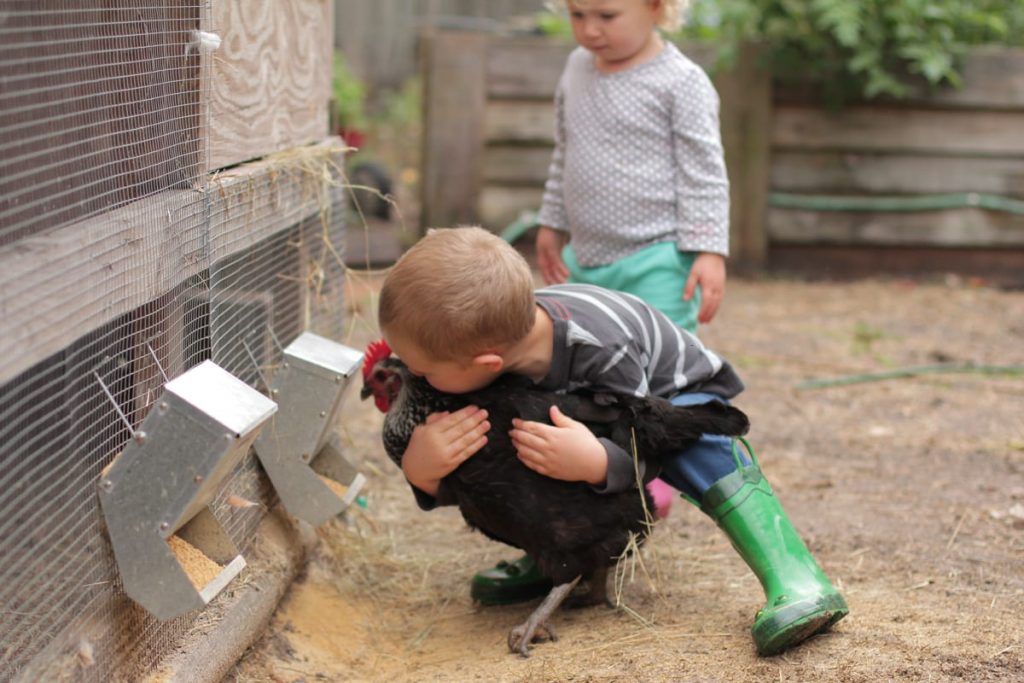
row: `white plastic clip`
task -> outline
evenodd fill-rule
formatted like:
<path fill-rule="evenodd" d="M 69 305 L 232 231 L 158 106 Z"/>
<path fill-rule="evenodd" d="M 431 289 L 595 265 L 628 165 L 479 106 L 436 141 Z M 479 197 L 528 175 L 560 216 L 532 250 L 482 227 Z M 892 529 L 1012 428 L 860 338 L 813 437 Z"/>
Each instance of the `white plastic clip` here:
<path fill-rule="evenodd" d="M 185 50 L 186 57 L 194 49 L 200 53 L 204 52 L 208 53 L 218 49 L 221 43 L 221 37 L 216 33 L 193 30 L 191 33 L 191 39 Z"/>

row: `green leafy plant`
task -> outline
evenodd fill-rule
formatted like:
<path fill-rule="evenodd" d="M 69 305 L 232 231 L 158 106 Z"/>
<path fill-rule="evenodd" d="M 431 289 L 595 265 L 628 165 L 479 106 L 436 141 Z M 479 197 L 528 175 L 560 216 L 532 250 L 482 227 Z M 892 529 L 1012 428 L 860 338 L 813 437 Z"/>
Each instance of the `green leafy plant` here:
<path fill-rule="evenodd" d="M 692 0 L 684 28 L 674 37 L 712 41 L 718 45 L 720 63 L 725 67 L 733 62 L 744 44 L 757 44 L 774 76 L 781 81 L 818 84 L 828 100 L 837 103 L 854 98 L 906 97 L 918 86 L 961 85 L 961 63 L 969 47 L 984 44 L 1024 46 L 1024 0 L 790 0 Z M 565 16 L 548 14 L 538 18 L 538 27 L 544 34 L 572 38 Z"/>
<path fill-rule="evenodd" d="M 332 79 L 332 93 L 338 118 L 338 122 L 341 127 L 360 129 L 364 127 L 366 122 L 365 107 L 366 94 L 364 85 L 348 66 L 343 54 L 339 51 L 334 52 Z"/>
<path fill-rule="evenodd" d="M 689 36 L 711 38 L 721 42 L 723 61 L 730 62 L 745 42 L 759 45 L 777 79 L 818 83 L 832 100 L 844 100 L 854 97 L 905 97 L 919 84 L 959 86 L 961 82 L 960 66 L 969 46 L 981 44 L 1024 45 L 1024 3 L 1001 0 L 695 0 L 686 32 Z"/>

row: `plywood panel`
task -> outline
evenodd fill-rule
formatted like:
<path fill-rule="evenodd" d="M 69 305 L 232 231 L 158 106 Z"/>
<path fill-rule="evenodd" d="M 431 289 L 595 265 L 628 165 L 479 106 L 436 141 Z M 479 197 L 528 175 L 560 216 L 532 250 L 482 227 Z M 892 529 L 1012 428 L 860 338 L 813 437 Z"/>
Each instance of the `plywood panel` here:
<path fill-rule="evenodd" d="M 333 1 L 327 0 L 219 0 L 212 5 L 211 30 L 222 38 L 221 46 L 213 54 L 209 112 L 211 169 L 218 169 L 296 146 L 321 140 L 328 134 L 328 114 L 331 86 Z"/>
<path fill-rule="evenodd" d="M 1004 111 L 944 111 L 888 107 L 856 106 L 835 114 L 818 108 L 788 105 L 777 106 L 773 114 L 772 145 L 784 148 L 880 151 L 912 151 L 928 154 L 954 154 L 996 156 L 1024 156 L 1024 112 Z"/>

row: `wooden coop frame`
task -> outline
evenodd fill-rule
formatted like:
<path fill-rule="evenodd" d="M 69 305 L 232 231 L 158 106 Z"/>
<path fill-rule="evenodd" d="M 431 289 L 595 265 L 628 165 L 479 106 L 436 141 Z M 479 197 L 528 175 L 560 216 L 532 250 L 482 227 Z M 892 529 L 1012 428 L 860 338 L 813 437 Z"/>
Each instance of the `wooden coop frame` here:
<path fill-rule="evenodd" d="M 113 132 L 92 139 L 93 155 L 116 170 L 94 173 L 114 200 L 105 205 L 86 202 L 78 190 L 59 195 L 68 206 L 53 209 L 53 224 L 0 236 L 0 304 L 0 385 L 14 402 L 46 385 L 32 373 L 60 376 L 66 357 L 97 344 L 88 340 L 120 335 L 125 354 L 112 360 L 119 369 L 109 391 L 136 430 L 147 410 L 152 410 L 165 381 L 185 372 L 186 346 L 198 340 L 209 347 L 211 318 L 220 304 L 248 307 L 269 329 L 260 331 L 258 363 L 277 353 L 271 343 L 282 309 L 290 338 L 303 331 L 340 330 L 340 304 L 327 314 L 318 313 L 310 272 L 329 210 L 344 210 L 343 168 L 346 146 L 329 131 L 334 2 L 327 0 L 213 0 L 181 6 L 158 0 L 144 0 L 134 7 L 139 16 L 170 16 L 193 29 L 179 48 L 194 58 L 194 79 L 176 86 L 195 95 L 174 113 L 190 122 L 183 136 L 160 118 L 160 107 L 125 97 L 117 116 L 99 123 Z M 194 630 L 197 613 L 161 625 L 112 588 L 102 598 L 102 607 L 59 624 L 28 660 L 15 660 L 17 671 L 6 671 L 0 660 L 0 679 L 18 673 L 16 680 L 113 680 L 220 681 L 248 645 L 258 636 L 301 565 L 313 538 L 274 506 L 274 491 L 249 450 L 231 477 L 240 478 L 255 508 L 228 512 L 230 525 L 246 538 L 250 579 L 229 598 L 221 599 Z M 213 269 L 276 243 L 286 244 L 279 256 L 294 284 L 282 299 L 279 278 L 209 287 Z M 88 487 L 85 498 L 97 502 L 97 487 L 116 453 L 108 452 L 102 461 L 78 457 L 73 485 Z M 164 125 L 178 149 L 137 146 L 126 153 L 131 130 Z M 135 69 L 117 87 L 147 92 L 145 61 L 99 51 L 99 57 Z M 27 197 L 26 205 L 44 205 L 53 189 L 19 167 L 26 184 L 7 186 Z M 104 0 L 89 10 L 105 21 L 113 21 L 126 3 Z M 343 278 L 344 269 L 333 246 L 328 275 Z M 116 442 L 132 435 L 119 423 L 107 430 Z M 54 130 L 54 139 L 74 145 L 71 135 Z M 44 401 L 45 406 L 72 402 L 59 396 Z M 89 548 L 103 548 L 105 540 L 89 538 Z M 50 391 L 71 391 L 70 379 Z M 113 636 L 120 628 L 136 632 L 121 638 Z M 341 282 L 335 282 L 332 295 L 342 297 Z M 90 644 L 88 661 L 81 656 L 83 643 Z M 100 515 L 98 503 L 82 516 Z M 159 642 L 139 640 L 159 632 Z M 115 576 L 107 576 L 104 585 L 118 585 Z M 188 169 L 174 168 L 187 157 Z M 10 209 L 1 195 L 0 210 Z"/>

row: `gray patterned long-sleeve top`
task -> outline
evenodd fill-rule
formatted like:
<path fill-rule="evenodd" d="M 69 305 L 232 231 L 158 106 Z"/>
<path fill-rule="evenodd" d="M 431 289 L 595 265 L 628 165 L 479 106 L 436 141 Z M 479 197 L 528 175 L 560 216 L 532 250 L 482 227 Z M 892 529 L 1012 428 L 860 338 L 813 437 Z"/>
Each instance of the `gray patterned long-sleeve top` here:
<path fill-rule="evenodd" d="M 680 328 L 664 315 L 637 297 L 589 285 L 567 284 L 551 286 L 536 292 L 537 301 L 554 323 L 554 343 L 551 367 L 538 386 L 551 391 L 571 391 L 578 388 L 668 398 L 682 392 L 705 392 L 728 400 L 744 390 L 743 382 L 729 363 L 704 346 L 697 337 Z M 608 455 L 608 474 L 603 493 L 626 490 L 636 483 L 632 456 L 610 441 L 602 439 Z"/>
<path fill-rule="evenodd" d="M 622 72 L 603 74 L 595 68 L 591 54 L 581 47 L 570 53 L 555 96 L 556 114 L 555 145 L 539 218 L 540 224 L 570 232 L 578 263 L 587 267 L 612 263 L 654 243 L 674 241 L 680 251 L 710 252 L 728 255 L 729 191 L 719 128 L 719 97 L 705 72 L 668 42 L 662 52 L 652 60 Z"/>

